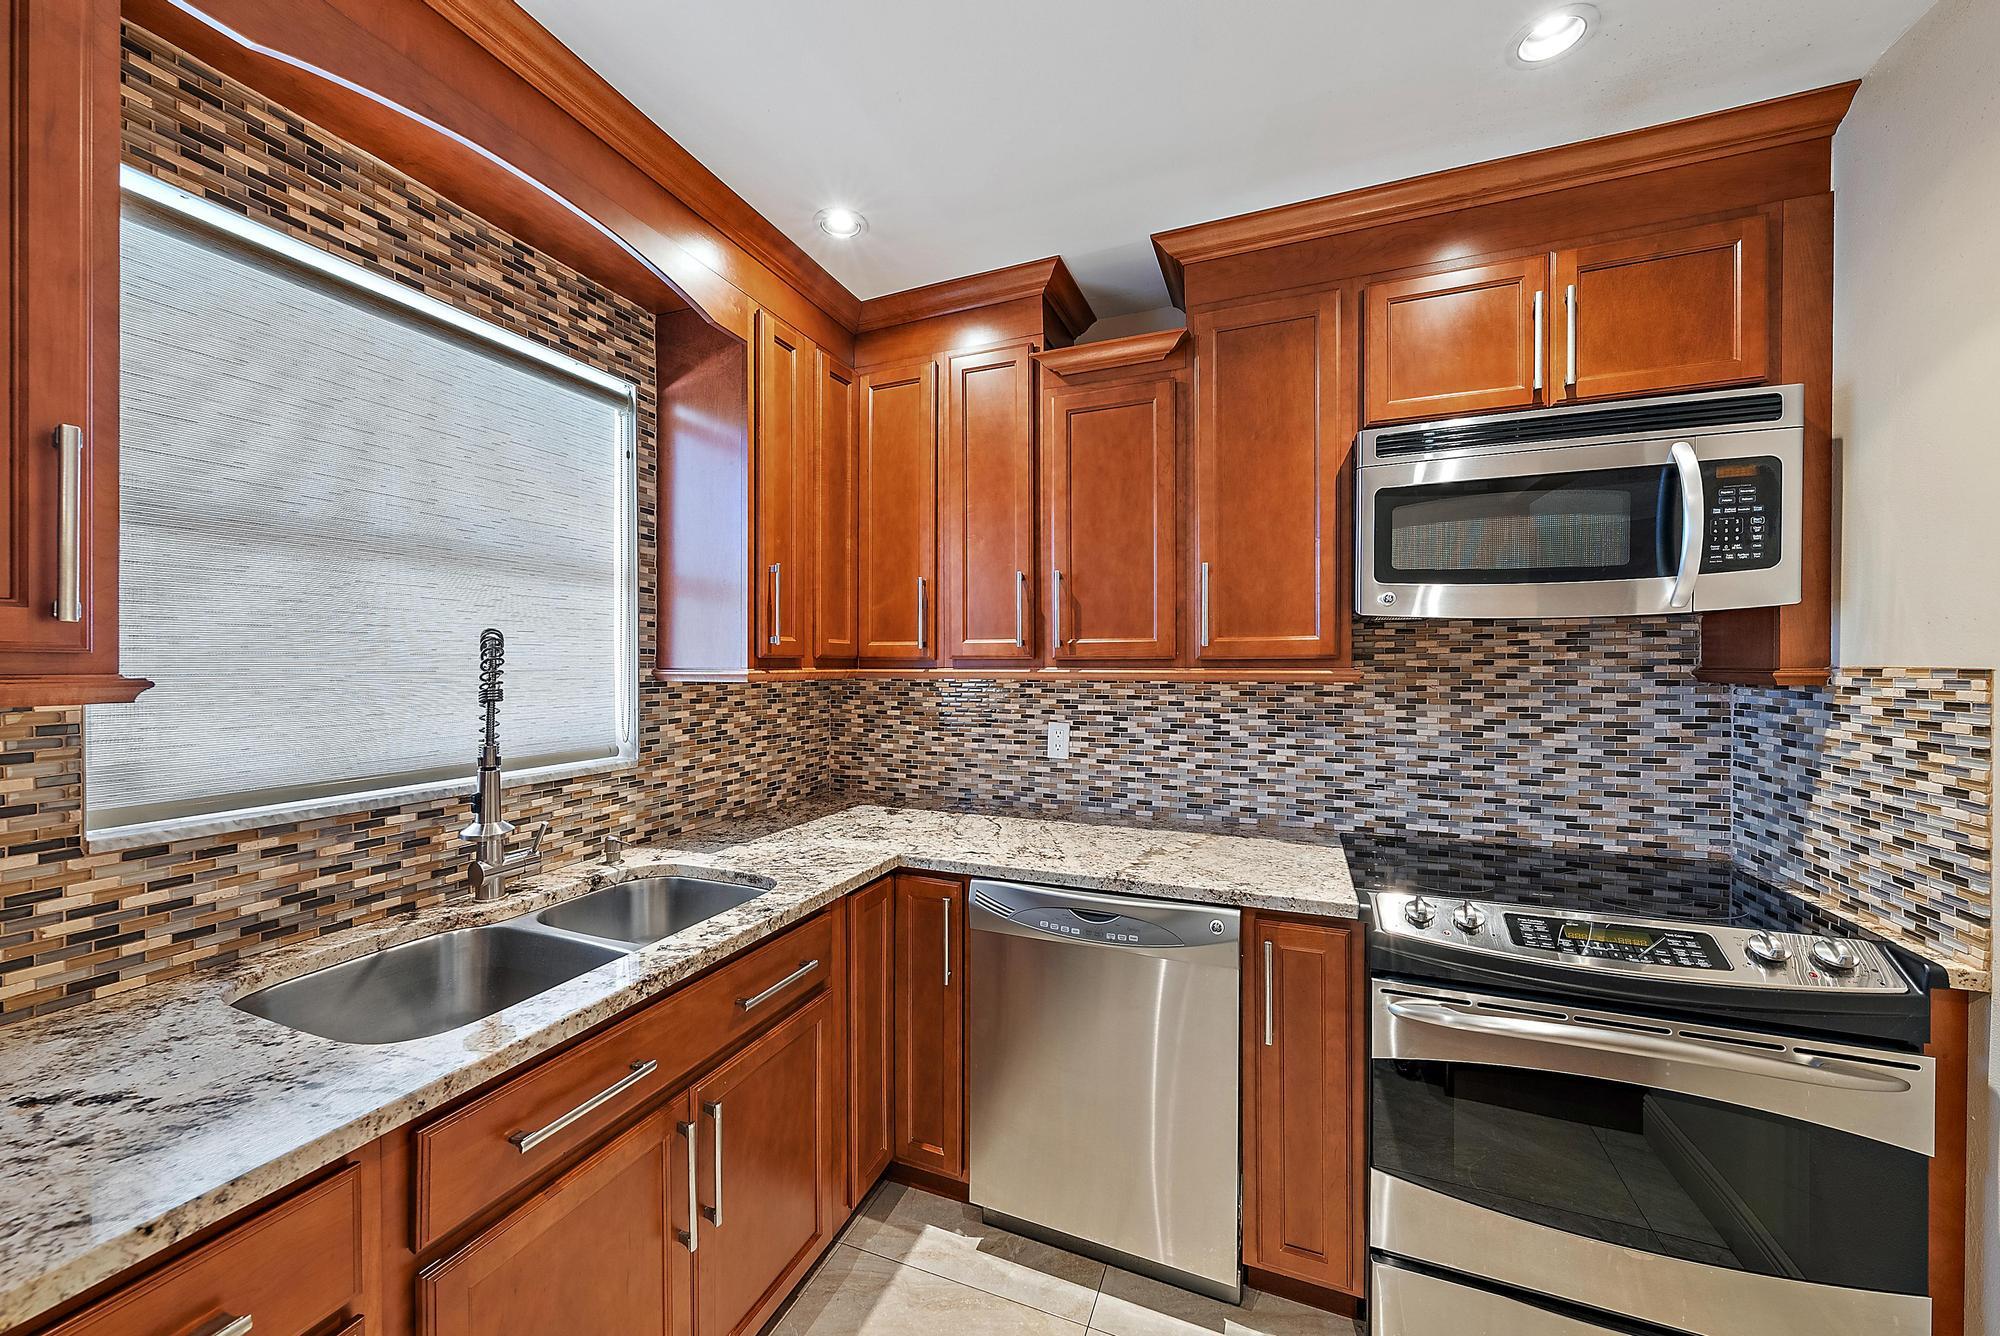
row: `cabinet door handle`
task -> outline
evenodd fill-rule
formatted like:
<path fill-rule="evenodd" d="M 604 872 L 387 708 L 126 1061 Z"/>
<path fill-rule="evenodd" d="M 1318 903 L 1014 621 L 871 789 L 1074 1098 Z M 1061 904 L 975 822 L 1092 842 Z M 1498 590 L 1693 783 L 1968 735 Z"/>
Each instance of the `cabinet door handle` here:
<path fill-rule="evenodd" d="M 769 568 L 772 591 L 771 601 L 772 621 L 772 630 L 768 638 L 770 646 L 778 646 L 782 641 L 782 562 L 774 562 Z"/>
<path fill-rule="evenodd" d="M 952 986 L 952 962 L 951 958 L 952 938 L 952 900 L 948 897 L 942 901 L 943 915 L 943 985 L 947 990 Z"/>
<path fill-rule="evenodd" d="M 921 653 L 927 650 L 927 582 L 925 577 L 919 576 L 917 580 L 917 647 Z"/>
<path fill-rule="evenodd" d="M 83 433 L 77 425 L 63 424 L 56 429 L 53 440 L 59 459 L 58 549 L 57 589 L 53 610 L 55 620 L 70 623 L 82 621 L 81 569 Z"/>
<path fill-rule="evenodd" d="M 1533 388 L 1539 392 L 1544 386 L 1544 292 L 1538 289 L 1533 295 Z"/>
<path fill-rule="evenodd" d="M 1199 618 L 1201 647 L 1206 648 L 1211 644 L 1210 604 L 1211 568 L 1209 562 L 1203 561 L 1200 565 L 1200 586 L 1199 595 L 1200 601 Z"/>
<path fill-rule="evenodd" d="M 715 1227 L 720 1228 L 723 1223 L 723 1107 L 721 1101 L 703 1103 L 703 1111 L 711 1120 L 714 1132 L 713 1153 L 714 1185 L 714 1205 L 704 1209 L 704 1214 Z"/>
<path fill-rule="evenodd" d="M 366 1325 L 365 1315 L 356 1317 L 333 1333 L 333 1336 L 364 1336 Z"/>
<path fill-rule="evenodd" d="M 1274 1042 L 1273 983 L 1273 942 L 1267 938 L 1263 943 L 1264 1009 L 1263 1022 L 1263 1046 L 1272 1046 Z"/>
<path fill-rule="evenodd" d="M 578 1121 L 646 1079 L 656 1071 L 658 1065 L 655 1060 L 645 1060 L 632 1063 L 628 1074 L 539 1129 L 514 1132 L 507 1138 L 521 1154 L 527 1154 Z"/>
<path fill-rule="evenodd" d="M 1578 326 L 1576 285 L 1570 283 L 1566 288 L 1566 344 L 1567 350 L 1565 374 L 1565 383 L 1572 387 L 1576 385 L 1578 377 L 1577 360 Z"/>
<path fill-rule="evenodd" d="M 223 1315 L 217 1318 L 210 1324 L 200 1329 L 196 1336 L 251 1336 L 254 1330 L 254 1320 L 252 1315 L 240 1316 Z"/>
<path fill-rule="evenodd" d="M 698 1252 L 699 1243 L 698 1232 L 700 1212 L 697 1189 L 697 1141 L 695 1124 L 690 1121 L 677 1123 L 677 1131 L 684 1140 L 686 1147 L 688 1229 L 679 1233 L 679 1238 L 691 1255 Z"/>
<path fill-rule="evenodd" d="M 1017 570 L 1015 609 L 1016 626 L 1014 640 L 1017 647 L 1025 648 L 1025 597 L 1027 578 L 1025 571 Z"/>
<path fill-rule="evenodd" d="M 1052 647 L 1059 649 L 1063 642 L 1061 627 L 1062 623 L 1062 572 L 1055 568 L 1052 572 L 1051 635 Z"/>
<path fill-rule="evenodd" d="M 739 998 L 738 1003 L 740 1008 L 747 1013 L 808 975 L 819 966 L 820 962 L 817 958 L 802 963 L 796 970 L 768 987 L 749 997 Z"/>

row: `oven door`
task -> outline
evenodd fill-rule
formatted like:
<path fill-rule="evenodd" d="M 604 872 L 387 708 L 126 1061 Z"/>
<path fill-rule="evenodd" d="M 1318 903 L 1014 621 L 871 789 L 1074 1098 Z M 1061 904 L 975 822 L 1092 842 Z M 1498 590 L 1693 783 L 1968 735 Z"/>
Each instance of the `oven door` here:
<path fill-rule="evenodd" d="M 1666 439 L 1555 447 L 1367 466 L 1359 471 L 1357 611 L 1379 617 L 1508 617 L 1634 615 L 1787 604 L 1800 599 L 1800 430 L 1780 429 Z"/>
<path fill-rule="evenodd" d="M 1934 1063 L 1919 1056 L 1381 981 L 1373 989 L 1370 1245 L 1379 1251 L 1578 1306 L 1700 1336 L 1914 1336 L 1928 1332 L 1928 1170 L 1934 1132 Z"/>

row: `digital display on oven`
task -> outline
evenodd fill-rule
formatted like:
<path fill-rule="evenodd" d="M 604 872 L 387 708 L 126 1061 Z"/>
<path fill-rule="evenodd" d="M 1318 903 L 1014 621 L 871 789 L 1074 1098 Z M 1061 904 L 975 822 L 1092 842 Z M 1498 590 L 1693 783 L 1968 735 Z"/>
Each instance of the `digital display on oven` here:
<path fill-rule="evenodd" d="M 1732 968 L 1710 935 L 1699 930 L 1678 928 L 1656 929 L 1640 925 L 1607 923 L 1542 914 L 1510 912 L 1505 915 L 1510 937 L 1516 946 L 1596 960 L 1611 960 L 1709 970 L 1728 970 Z"/>

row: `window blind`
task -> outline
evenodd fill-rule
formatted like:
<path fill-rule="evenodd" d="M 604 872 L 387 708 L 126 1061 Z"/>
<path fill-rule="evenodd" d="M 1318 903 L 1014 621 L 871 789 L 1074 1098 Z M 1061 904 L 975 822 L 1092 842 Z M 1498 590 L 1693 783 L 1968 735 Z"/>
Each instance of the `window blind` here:
<path fill-rule="evenodd" d="M 158 684 L 136 702 L 86 712 L 86 825 L 95 836 L 195 823 L 211 829 L 311 813 L 470 779 L 477 738 L 476 639 L 489 624 L 508 636 L 500 739 L 510 770 L 549 774 L 630 758 L 635 751 L 636 618 L 633 388 L 382 279 L 128 170 L 121 248 L 121 609 L 123 665 Z"/>

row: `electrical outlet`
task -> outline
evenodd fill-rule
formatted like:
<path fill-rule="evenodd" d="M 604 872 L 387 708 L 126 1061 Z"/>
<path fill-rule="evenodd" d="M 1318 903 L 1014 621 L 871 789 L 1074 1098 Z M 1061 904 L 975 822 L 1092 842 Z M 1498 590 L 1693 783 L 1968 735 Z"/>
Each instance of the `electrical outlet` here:
<path fill-rule="evenodd" d="M 1064 760 L 1069 758 L 1071 737 L 1070 726 L 1067 722 L 1056 721 L 1048 724 L 1047 731 L 1047 758 L 1053 760 Z"/>

